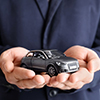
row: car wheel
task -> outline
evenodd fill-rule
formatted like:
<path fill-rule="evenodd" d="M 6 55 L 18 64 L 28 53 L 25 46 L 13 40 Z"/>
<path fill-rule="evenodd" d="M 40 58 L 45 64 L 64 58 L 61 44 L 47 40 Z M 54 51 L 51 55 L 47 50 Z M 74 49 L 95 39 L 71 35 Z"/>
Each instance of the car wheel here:
<path fill-rule="evenodd" d="M 52 76 L 56 76 L 57 74 L 57 72 L 54 66 L 53 65 L 49 65 L 47 70 L 48 74 L 52 77 Z"/>

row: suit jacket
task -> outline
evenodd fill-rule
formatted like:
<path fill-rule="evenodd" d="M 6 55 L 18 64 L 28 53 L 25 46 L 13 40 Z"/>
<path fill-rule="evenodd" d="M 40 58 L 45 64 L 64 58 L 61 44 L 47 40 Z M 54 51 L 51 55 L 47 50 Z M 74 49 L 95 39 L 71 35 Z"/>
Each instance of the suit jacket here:
<path fill-rule="evenodd" d="M 19 46 L 24 47 L 30 50 L 37 49 L 57 49 L 63 52 L 70 47 L 74 45 L 79 45 L 87 47 L 93 50 L 100 56 L 100 0 L 51 0 L 49 4 L 47 0 L 0 0 L 0 53 L 1 53 L 7 49 Z M 62 90 L 45 86 L 44 88 L 38 89 L 33 89 L 29 91 L 19 89 L 15 86 L 8 83 L 5 78 L 1 70 L 0 73 L 0 100 L 53 100 L 99 100 L 100 98 L 99 87 L 100 89 L 100 71 L 96 72 L 94 76 L 94 78 L 92 82 L 85 85 L 80 89 L 76 90 L 75 89 L 62 91 Z"/>

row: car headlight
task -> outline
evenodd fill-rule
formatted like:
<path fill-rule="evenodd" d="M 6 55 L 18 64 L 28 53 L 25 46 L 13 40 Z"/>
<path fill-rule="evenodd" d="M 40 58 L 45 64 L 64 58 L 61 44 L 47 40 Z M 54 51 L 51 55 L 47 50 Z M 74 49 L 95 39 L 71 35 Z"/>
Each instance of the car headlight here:
<path fill-rule="evenodd" d="M 59 66 L 64 65 L 66 64 L 58 61 L 55 63 Z"/>
<path fill-rule="evenodd" d="M 61 62 L 56 62 L 56 63 L 59 67 L 61 64 Z"/>

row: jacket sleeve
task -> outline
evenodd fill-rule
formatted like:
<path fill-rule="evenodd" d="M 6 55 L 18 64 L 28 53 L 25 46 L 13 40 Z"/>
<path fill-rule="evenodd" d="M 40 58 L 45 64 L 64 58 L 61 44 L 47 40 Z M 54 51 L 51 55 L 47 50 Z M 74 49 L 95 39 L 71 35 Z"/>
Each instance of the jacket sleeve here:
<path fill-rule="evenodd" d="M 10 90 L 15 90 L 21 92 L 21 89 L 19 89 L 18 87 L 9 83 L 6 81 L 5 77 L 1 69 L 0 69 L 0 87 L 3 87 L 5 89 L 3 92 L 5 91 L 6 92 Z M 0 56 L 5 50 L 12 48 L 13 46 L 10 46 L 10 45 L 2 45 L 2 42 L 0 41 Z M 0 39 L 1 40 L 1 39 Z"/>
<path fill-rule="evenodd" d="M 98 55 L 100 58 L 100 20 L 99 22 L 97 32 L 97 34 L 96 34 L 93 46 L 93 48 L 92 48 Z"/>
<path fill-rule="evenodd" d="M 60 93 L 63 93 L 61 92 L 66 93 L 73 94 L 80 91 L 86 90 L 93 91 L 97 89 L 100 89 L 100 70 L 94 73 L 94 78 L 92 82 L 84 85 L 81 89 L 75 90 L 77 89 L 65 90 L 66 91 L 59 90 Z M 100 21 L 99 21 L 97 30 L 96 34 L 92 48 L 89 48 L 95 51 L 98 55 L 100 58 Z"/>

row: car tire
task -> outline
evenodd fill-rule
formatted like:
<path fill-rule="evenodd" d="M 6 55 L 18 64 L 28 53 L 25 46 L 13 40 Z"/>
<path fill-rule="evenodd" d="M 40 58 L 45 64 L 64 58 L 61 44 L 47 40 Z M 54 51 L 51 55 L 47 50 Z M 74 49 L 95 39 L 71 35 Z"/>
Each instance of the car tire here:
<path fill-rule="evenodd" d="M 57 74 L 56 68 L 52 65 L 49 65 L 47 69 L 48 74 L 52 77 L 52 76 L 56 76 Z"/>

